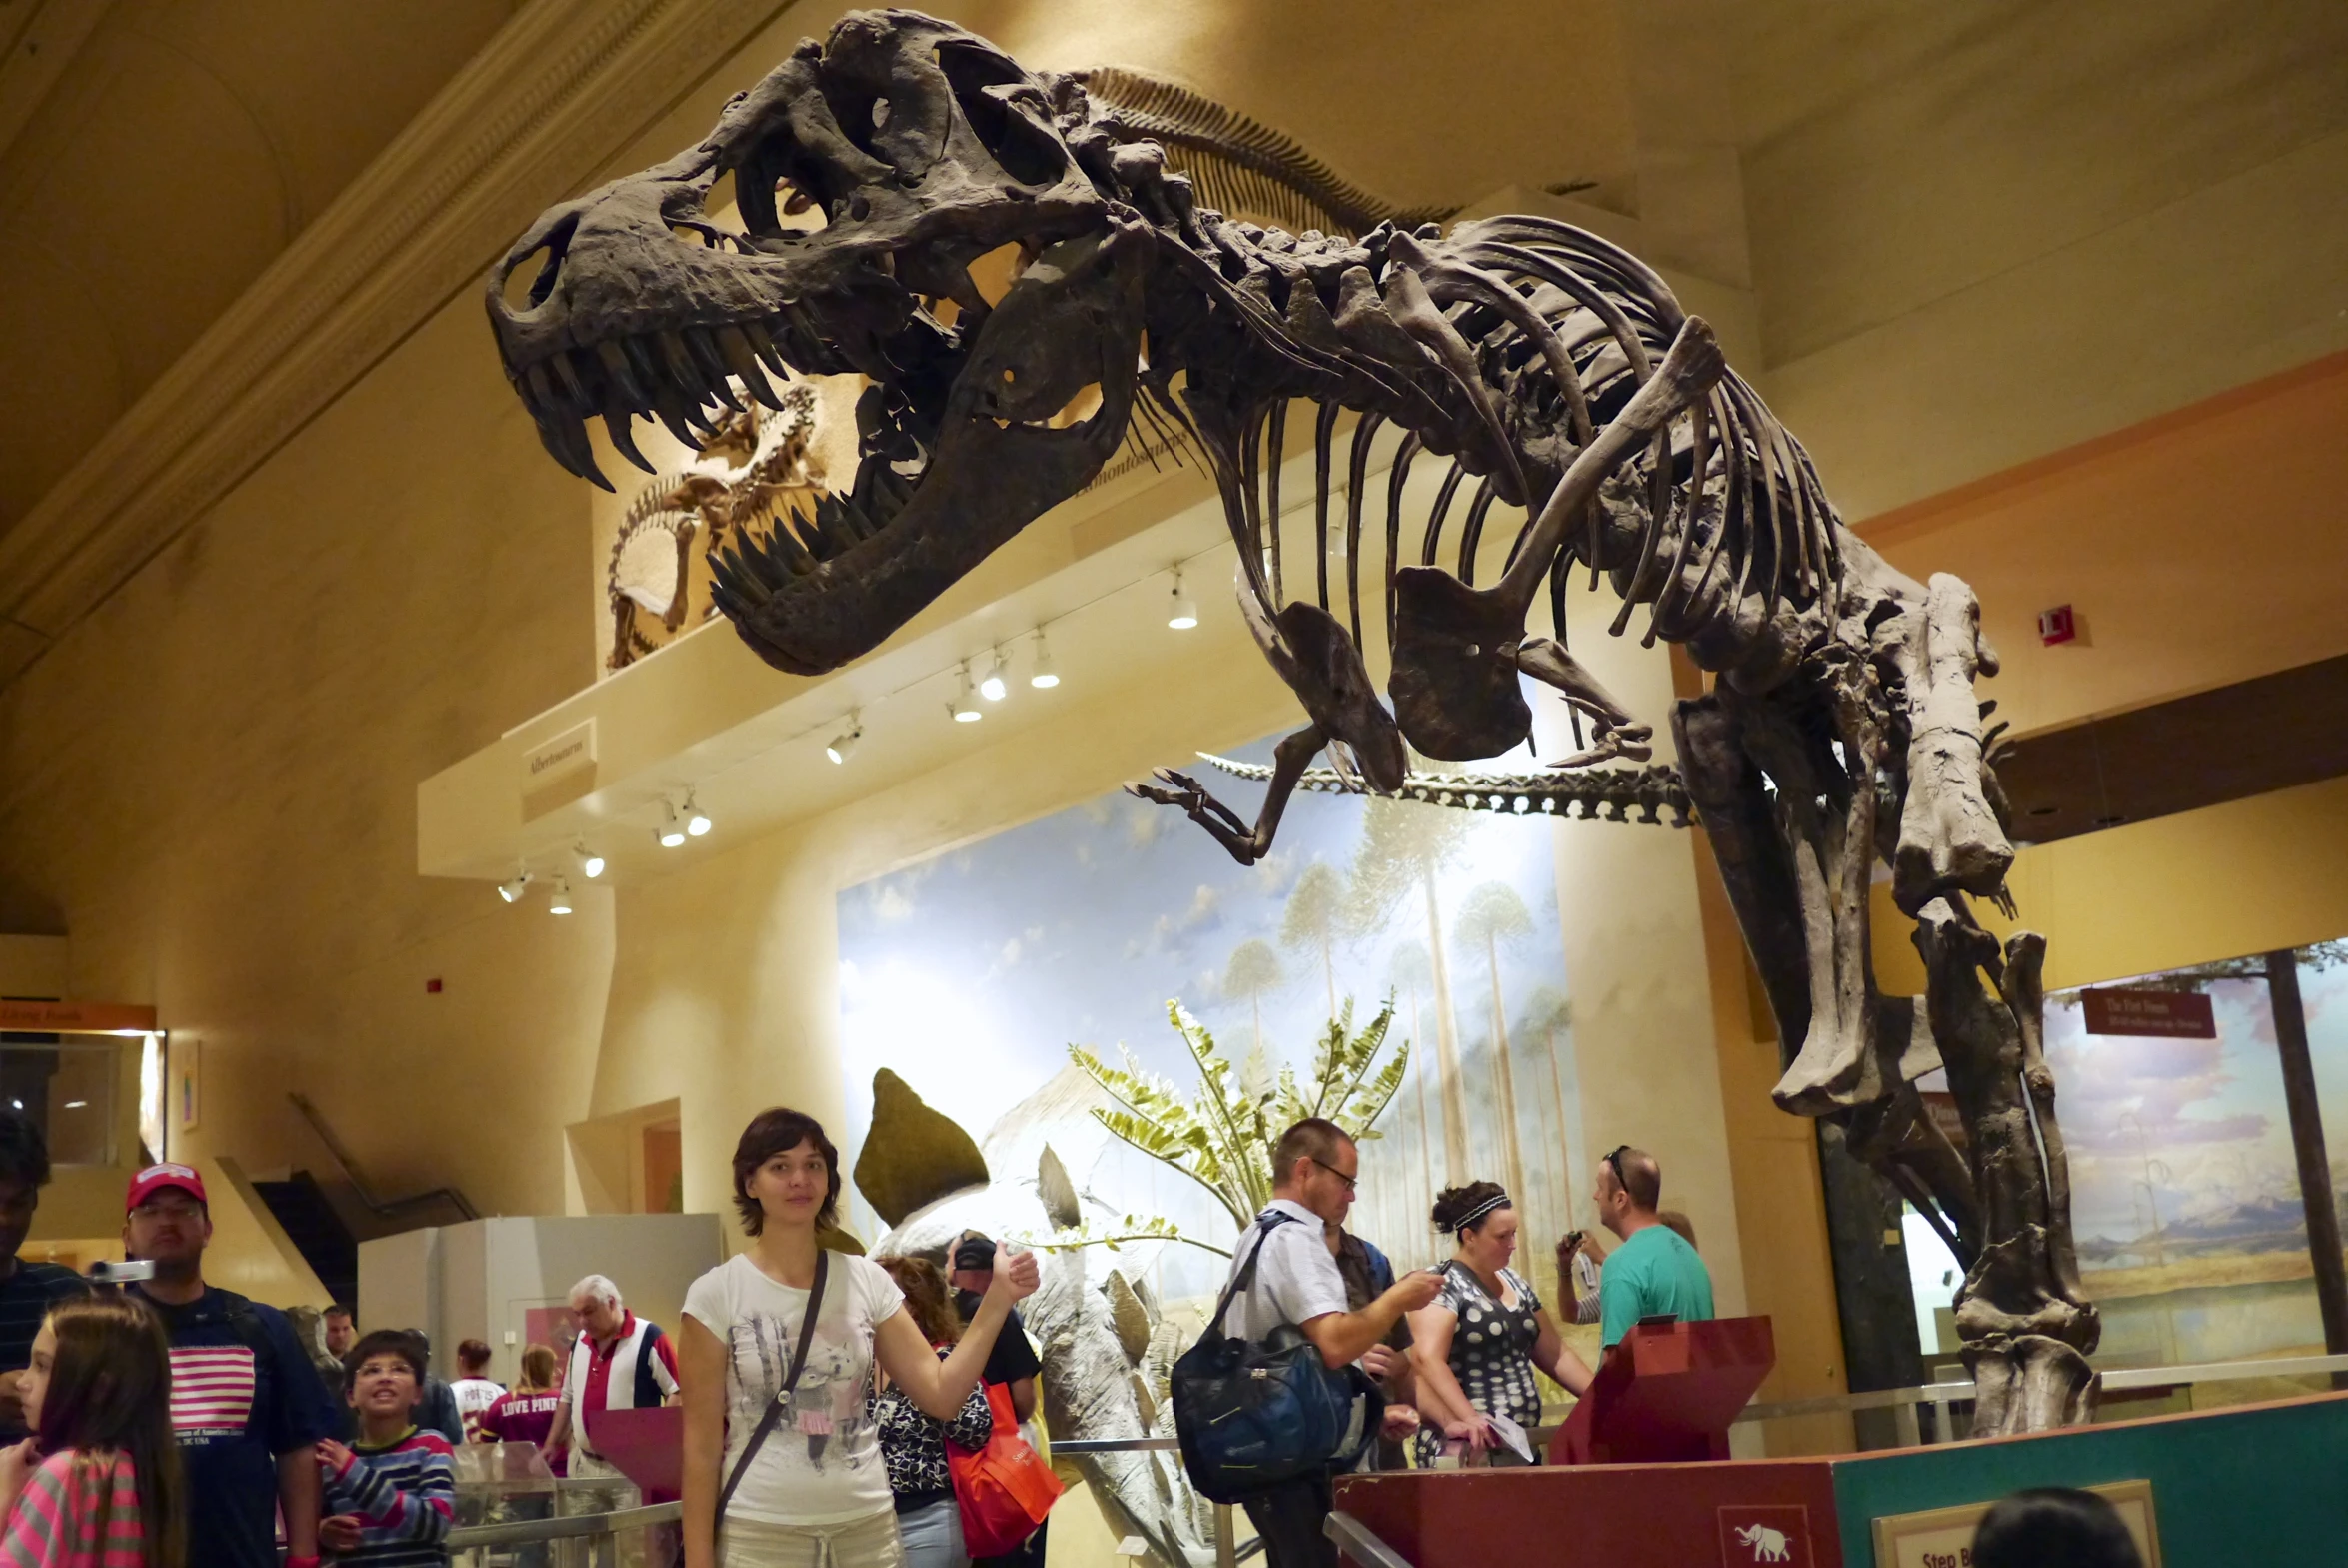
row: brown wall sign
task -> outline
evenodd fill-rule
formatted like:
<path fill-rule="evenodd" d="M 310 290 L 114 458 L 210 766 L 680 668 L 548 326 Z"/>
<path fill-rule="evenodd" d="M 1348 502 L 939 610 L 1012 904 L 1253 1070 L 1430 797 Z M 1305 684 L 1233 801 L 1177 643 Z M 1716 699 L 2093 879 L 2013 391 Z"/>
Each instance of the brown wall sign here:
<path fill-rule="evenodd" d="M 2123 988 L 2090 988 L 2083 992 L 2087 1032 L 2098 1034 L 2215 1039 L 2216 1035 L 2212 1002 L 2206 993 Z"/>
<path fill-rule="evenodd" d="M 0 1000 L 0 1030 L 49 1033 L 156 1033 L 156 1010 L 150 1006 L 88 1002 Z"/>

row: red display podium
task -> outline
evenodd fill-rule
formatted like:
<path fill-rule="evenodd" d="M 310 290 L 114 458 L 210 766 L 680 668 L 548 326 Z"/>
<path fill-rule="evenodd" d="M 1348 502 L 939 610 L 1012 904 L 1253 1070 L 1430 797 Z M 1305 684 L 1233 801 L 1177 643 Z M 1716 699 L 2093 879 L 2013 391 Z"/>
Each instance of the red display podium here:
<path fill-rule="evenodd" d="M 1590 1387 L 1552 1441 L 1550 1463 L 1560 1465 L 1648 1463 L 1727 1459 L 1727 1429 L 1775 1365 L 1770 1318 L 1761 1317 L 1635 1327 L 1605 1356 Z"/>

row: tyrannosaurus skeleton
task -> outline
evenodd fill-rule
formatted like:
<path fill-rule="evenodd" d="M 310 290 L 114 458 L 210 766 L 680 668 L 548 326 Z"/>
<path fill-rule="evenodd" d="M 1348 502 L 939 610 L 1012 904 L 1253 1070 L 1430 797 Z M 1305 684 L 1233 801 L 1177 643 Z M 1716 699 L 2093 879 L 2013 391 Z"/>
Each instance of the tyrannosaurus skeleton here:
<path fill-rule="evenodd" d="M 1853 1143 L 1940 1217 L 1971 1261 L 1956 1316 L 1980 1389 L 1977 1430 L 2020 1430 L 2076 1419 L 2091 1404 L 2097 1316 L 2077 1287 L 2051 1078 L 2038 1052 L 2041 940 L 2026 933 L 2001 946 L 1971 917 L 1971 899 L 2001 899 L 2010 858 L 1973 680 L 1996 670 L 1965 583 L 1904 577 L 1840 523 L 1805 455 L 1652 269 L 1594 235 L 1536 216 L 1335 237 L 1236 224 L 1199 205 L 1154 141 L 1133 139 L 1068 76 L 1038 75 L 953 24 L 896 10 L 852 14 L 728 104 L 711 136 L 665 163 L 549 209 L 491 276 L 487 302 L 507 372 L 558 462 L 600 483 L 583 423 L 595 417 L 632 459 L 631 420 L 654 417 L 691 443 L 746 397 L 778 402 L 765 371 L 864 375 L 859 472 L 843 498 L 717 562 L 718 604 L 753 650 L 784 671 L 822 674 L 872 650 L 1023 527 L 1092 479 L 1137 419 L 1179 432 L 1207 457 L 1237 550 L 1243 617 L 1309 721 L 1278 746 L 1265 804 L 1251 824 L 1179 774 L 1138 788 L 1186 810 L 1242 862 L 1267 852 L 1287 798 L 1319 752 L 1358 787 L 1392 795 L 1407 784 L 1407 746 L 1445 761 L 1499 756 L 1530 732 L 1520 677 L 1552 687 L 1594 728 L 1588 749 L 1559 766 L 1647 756 L 1651 734 L 1528 617 L 1579 568 L 1610 578 L 1622 604 L 1610 630 L 1674 642 L 1716 681 L 1671 717 L 1681 767 L 1789 1050 L 1780 1104 L 1845 1120 Z M 1867 900 L 1880 857 L 1931 975 L 1925 998 L 1880 996 L 1869 967 Z M 1312 408 L 1317 501 L 1311 562 L 1283 562 L 1278 487 L 1290 409 Z M 1369 630 L 1390 645 L 1389 712 L 1364 663 L 1363 511 L 1372 441 L 1395 431 Z M 1917 1112 L 1914 1079 L 1944 1064 L 1969 1133 L 1963 1158 Z M 1427 456 L 1449 463 L 1430 511 L 1404 517 L 1406 473 Z M 1020 276 L 992 301 L 972 281 L 973 261 L 1016 245 Z M 1522 513 L 1490 582 L 1476 583 L 1495 506 Z M 1335 435 L 1349 417 L 1343 517 L 1330 520 Z M 730 175 L 744 229 L 717 229 L 706 204 Z M 786 228 L 782 215 L 813 211 L 821 229 Z"/>

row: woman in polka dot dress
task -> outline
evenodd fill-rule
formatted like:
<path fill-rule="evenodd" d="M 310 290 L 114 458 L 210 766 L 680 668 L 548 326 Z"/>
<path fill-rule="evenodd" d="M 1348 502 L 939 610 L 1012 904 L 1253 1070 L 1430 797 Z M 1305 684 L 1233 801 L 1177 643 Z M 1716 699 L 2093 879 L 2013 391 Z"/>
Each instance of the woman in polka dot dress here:
<path fill-rule="evenodd" d="M 1419 1463 L 1431 1464 L 1447 1439 L 1465 1441 L 1471 1458 L 1488 1455 L 1495 1465 L 1525 1462 L 1500 1439 L 1488 1417 L 1500 1416 L 1529 1431 L 1540 1421 L 1540 1396 L 1534 1369 L 1541 1368 L 1576 1395 L 1588 1386 L 1592 1371 L 1568 1348 L 1530 1283 L 1508 1266 L 1516 1249 L 1519 1219 L 1506 1192 L 1496 1183 L 1482 1182 L 1442 1191 L 1433 1208 L 1436 1229 L 1455 1238 L 1455 1256 L 1443 1266 L 1444 1287 L 1433 1303 L 1410 1316 L 1419 1408 L 1430 1424 L 1419 1436 Z"/>

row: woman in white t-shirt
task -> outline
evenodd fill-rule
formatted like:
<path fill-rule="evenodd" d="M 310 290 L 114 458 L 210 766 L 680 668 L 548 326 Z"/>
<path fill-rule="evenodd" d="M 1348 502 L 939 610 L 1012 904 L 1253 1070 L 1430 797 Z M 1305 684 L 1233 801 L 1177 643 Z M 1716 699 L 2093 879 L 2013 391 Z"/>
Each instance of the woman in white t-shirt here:
<path fill-rule="evenodd" d="M 1039 1275 L 1033 1254 L 1022 1254 L 996 1270 L 995 1279 L 952 1354 L 940 1360 L 905 1306 L 890 1275 L 866 1258 L 831 1253 L 825 1291 L 801 1376 L 725 1508 L 722 1558 L 716 1549 L 719 1496 L 783 1382 L 803 1325 L 819 1259 L 818 1232 L 834 1222 L 841 1183 L 837 1151 L 815 1119 L 781 1107 L 763 1112 L 744 1131 L 734 1158 L 735 1197 L 752 1248 L 699 1278 L 687 1293 L 678 1341 L 685 1408 L 683 1499 L 685 1568 L 903 1568 L 893 1495 L 869 1403 L 875 1364 L 927 1414 L 951 1420 L 979 1381 L 990 1350 L 1013 1305 L 1035 1291 Z"/>

